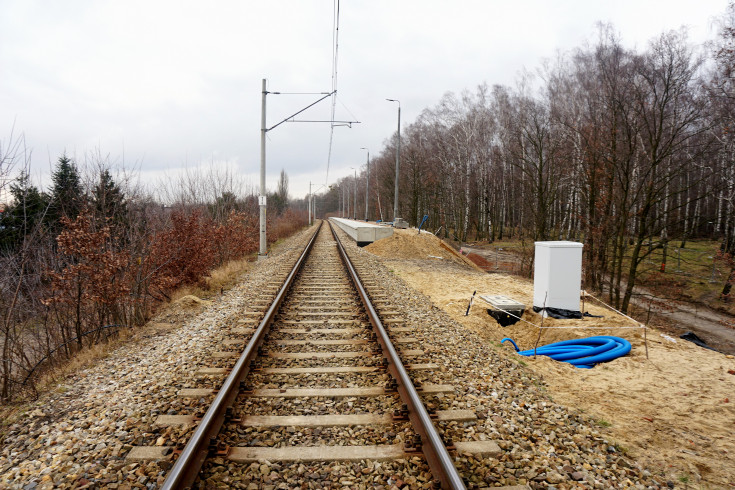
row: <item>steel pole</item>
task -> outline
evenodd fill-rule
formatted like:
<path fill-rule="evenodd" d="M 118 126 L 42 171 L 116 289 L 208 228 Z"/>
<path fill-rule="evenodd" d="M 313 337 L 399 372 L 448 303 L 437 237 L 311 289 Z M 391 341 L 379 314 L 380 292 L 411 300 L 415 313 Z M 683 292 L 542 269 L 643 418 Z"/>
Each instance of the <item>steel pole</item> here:
<path fill-rule="evenodd" d="M 395 181 L 394 204 L 394 213 L 393 218 L 394 226 L 397 216 L 398 218 L 399 194 L 399 181 L 400 159 L 401 138 L 400 133 L 401 126 L 400 122 L 401 112 L 401 105 L 399 100 L 393 99 L 387 99 L 385 100 L 398 103 L 398 116 L 397 141 L 396 160 Z"/>
<path fill-rule="evenodd" d="M 266 88 L 266 79 L 262 79 L 262 99 L 261 122 L 261 139 L 260 143 L 261 155 L 260 182 L 259 210 L 260 234 L 259 259 L 266 257 L 267 252 L 266 229 L 266 193 L 265 182 L 266 160 L 266 97 L 267 93 Z"/>
<path fill-rule="evenodd" d="M 357 186 L 356 173 L 356 169 L 352 169 L 354 170 L 354 190 L 353 215 L 353 219 L 357 220 L 357 210 L 356 206 L 357 198 Z"/>
<path fill-rule="evenodd" d="M 394 223 L 398 216 L 399 196 L 399 179 L 400 159 L 401 139 L 400 128 L 401 130 L 400 120 L 401 110 L 400 103 L 399 101 L 398 116 L 398 139 L 396 157 L 395 187 L 394 200 Z"/>
<path fill-rule="evenodd" d="M 368 219 L 369 197 L 369 151 L 367 151 L 366 172 L 366 180 L 365 203 L 365 220 L 367 223 Z"/>

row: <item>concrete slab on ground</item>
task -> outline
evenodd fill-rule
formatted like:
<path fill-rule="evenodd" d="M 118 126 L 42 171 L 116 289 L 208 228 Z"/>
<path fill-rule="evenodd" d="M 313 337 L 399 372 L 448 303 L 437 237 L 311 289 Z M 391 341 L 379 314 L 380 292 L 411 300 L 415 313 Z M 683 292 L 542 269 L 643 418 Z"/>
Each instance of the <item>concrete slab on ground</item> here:
<path fill-rule="evenodd" d="M 356 241 L 358 246 L 365 246 L 378 240 L 389 237 L 393 234 L 393 228 L 383 225 L 378 225 L 371 223 L 341 218 L 330 218 L 331 222 L 338 226 L 349 236 Z"/>

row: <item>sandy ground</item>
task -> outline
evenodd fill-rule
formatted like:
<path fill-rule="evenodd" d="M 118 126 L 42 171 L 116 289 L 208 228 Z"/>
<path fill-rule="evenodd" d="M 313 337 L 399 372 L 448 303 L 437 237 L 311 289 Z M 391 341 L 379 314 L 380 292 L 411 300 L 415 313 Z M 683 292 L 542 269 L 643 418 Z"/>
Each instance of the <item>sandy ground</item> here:
<path fill-rule="evenodd" d="M 674 339 L 655 329 L 630 328 L 640 325 L 592 301 L 585 301 L 585 310 L 604 317 L 579 320 L 544 319 L 543 327 L 566 327 L 542 329 L 539 340 L 539 327 L 522 322 L 503 328 L 488 314 L 486 304 L 476 300 L 468 316 L 464 316 L 470 297 L 475 289 L 478 294 L 501 294 L 528 305 L 532 304 L 533 282 L 518 277 L 483 273 L 467 265 L 463 257 L 455 256 L 435 237 L 408 230 L 396 230 L 394 236 L 370 245 L 365 249 L 381 257 L 390 269 L 410 285 L 431 298 L 434 304 L 508 354 L 513 356 L 513 349 L 508 343 L 498 344 L 503 337 L 513 338 L 523 350 L 557 341 L 594 335 L 614 335 L 628 339 L 634 345 L 630 355 L 590 369 L 581 369 L 540 356 L 522 358 L 528 367 L 543 378 L 554 400 L 594 418 L 620 450 L 637 459 L 652 472 L 663 475 L 678 488 L 735 488 L 735 359 L 679 339 Z M 522 318 L 536 325 L 541 325 L 541 317 L 527 309 Z"/>

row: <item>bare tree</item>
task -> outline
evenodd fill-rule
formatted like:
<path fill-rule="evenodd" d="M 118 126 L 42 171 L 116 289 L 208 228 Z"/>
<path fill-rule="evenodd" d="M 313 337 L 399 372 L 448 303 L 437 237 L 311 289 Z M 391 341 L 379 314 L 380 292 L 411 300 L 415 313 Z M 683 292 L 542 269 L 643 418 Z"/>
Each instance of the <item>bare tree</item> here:
<path fill-rule="evenodd" d="M 9 186 L 12 180 L 18 162 L 22 160 L 23 156 L 29 153 L 25 147 L 25 139 L 23 135 L 16 137 L 13 128 L 10 134 L 6 141 L 0 140 L 0 204 L 7 204 L 7 200 L 9 196 L 7 192 Z"/>

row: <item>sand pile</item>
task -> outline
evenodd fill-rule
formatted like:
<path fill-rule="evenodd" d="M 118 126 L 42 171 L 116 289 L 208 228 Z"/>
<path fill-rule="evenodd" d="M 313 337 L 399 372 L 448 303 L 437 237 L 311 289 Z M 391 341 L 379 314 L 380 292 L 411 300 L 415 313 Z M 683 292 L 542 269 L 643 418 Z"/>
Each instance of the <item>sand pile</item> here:
<path fill-rule="evenodd" d="M 476 266 L 470 261 L 456 252 L 439 238 L 430 233 L 423 232 L 419 235 L 416 230 L 408 229 L 395 229 L 392 236 L 377 241 L 365 247 L 366 250 L 373 254 L 390 259 L 419 259 L 433 261 L 442 260 L 464 265 Z"/>
<path fill-rule="evenodd" d="M 158 311 L 155 317 L 155 321 L 164 324 L 168 323 L 175 324 L 179 324 L 191 315 L 212 304 L 211 301 L 204 300 L 194 295 L 186 295 L 171 302 L 170 304 Z"/>
<path fill-rule="evenodd" d="M 185 308 L 197 308 L 207 306 L 211 304 L 211 301 L 203 300 L 196 296 L 192 295 L 187 295 L 175 301 L 175 305 Z"/>

